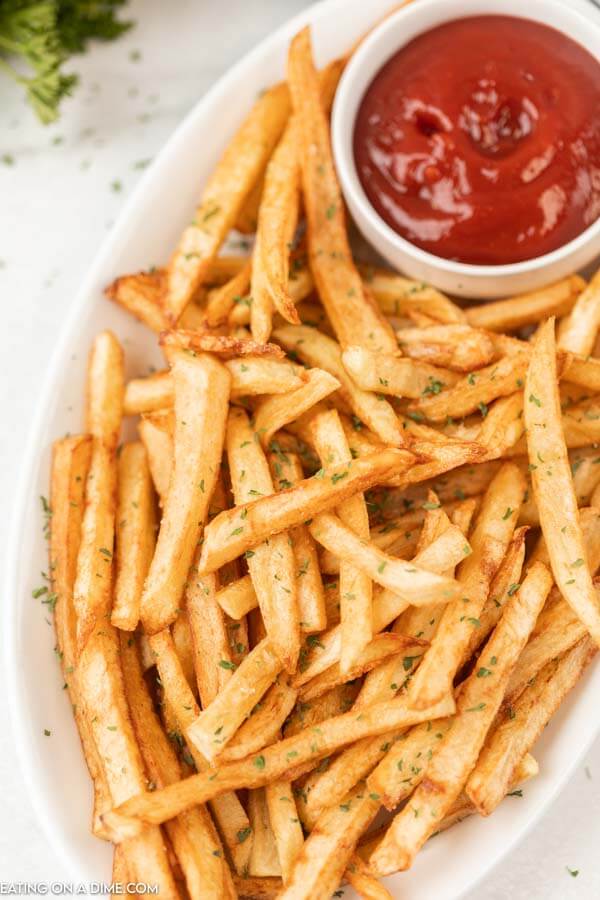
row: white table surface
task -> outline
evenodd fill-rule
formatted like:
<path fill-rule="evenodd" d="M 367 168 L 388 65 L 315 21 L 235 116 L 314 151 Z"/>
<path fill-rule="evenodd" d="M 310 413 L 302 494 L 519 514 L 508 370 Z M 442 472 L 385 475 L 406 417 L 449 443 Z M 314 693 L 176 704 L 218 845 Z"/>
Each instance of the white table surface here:
<path fill-rule="evenodd" d="M 49 356 L 65 316 L 83 276 L 136 181 L 145 162 L 156 154 L 177 124 L 217 77 L 262 37 L 306 5 L 302 0 L 189 0 L 161 4 L 160 0 L 134 0 L 126 12 L 139 23 L 130 34 L 113 45 L 96 45 L 91 53 L 77 59 L 73 68 L 81 74 L 81 84 L 74 97 L 66 103 L 59 123 L 43 129 L 5 79 L 0 79 L 0 408 L 1 412 L 0 469 L 0 559 L 10 530 L 12 494 L 32 415 Z M 600 869 L 598 862 L 600 807 L 600 739 L 562 794 L 520 847 L 499 866 L 467 900 L 589 900 L 600 897 Z M 0 690 L 0 873 L 1 882 L 67 880 L 34 818 L 13 747 L 5 700 Z"/>

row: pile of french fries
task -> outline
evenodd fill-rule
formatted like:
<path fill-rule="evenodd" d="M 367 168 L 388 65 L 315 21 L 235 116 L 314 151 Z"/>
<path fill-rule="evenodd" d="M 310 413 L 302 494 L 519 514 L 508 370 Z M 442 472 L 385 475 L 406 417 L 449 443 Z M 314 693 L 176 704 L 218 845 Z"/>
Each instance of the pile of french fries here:
<path fill-rule="evenodd" d="M 315 71 L 308 29 L 290 43 L 287 80 L 261 95 L 223 155 L 166 269 L 120 277 L 106 293 L 158 333 L 166 369 L 125 383 L 123 351 L 112 332 L 99 333 L 89 355 L 85 432 L 55 442 L 51 478 L 51 563 L 58 648 L 94 790 L 93 833 L 115 843 L 114 880 L 158 883 L 162 897 L 327 899 L 344 882 L 368 899 L 391 896 L 377 878 L 408 869 L 429 837 L 469 814 L 487 815 L 539 767 L 530 752 L 543 729 L 595 654 L 600 638 L 600 605 L 594 577 L 600 563 L 600 359 L 595 353 L 600 323 L 600 275 L 587 284 L 576 274 L 535 293 L 483 305 L 460 306 L 429 286 L 353 261 L 329 140 L 328 113 L 344 60 Z M 224 242 L 233 229 L 256 232 L 250 258 L 223 254 Z M 137 417 L 138 440 L 119 445 L 123 417 Z"/>

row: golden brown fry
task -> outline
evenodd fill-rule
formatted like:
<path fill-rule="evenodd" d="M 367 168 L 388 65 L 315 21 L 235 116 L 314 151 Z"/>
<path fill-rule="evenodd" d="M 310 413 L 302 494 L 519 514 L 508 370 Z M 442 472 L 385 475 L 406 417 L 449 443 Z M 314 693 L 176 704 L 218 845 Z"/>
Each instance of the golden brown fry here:
<path fill-rule="evenodd" d="M 112 332 L 104 331 L 95 339 L 89 358 L 87 380 L 86 427 L 93 437 L 92 457 L 86 483 L 86 500 L 73 594 L 73 602 L 77 617 L 77 637 L 80 653 L 98 621 L 110 615 L 112 570 L 116 498 L 116 451 L 121 423 L 123 388 L 123 352 Z"/>
<path fill-rule="evenodd" d="M 499 301 L 483 303 L 472 307 L 465 311 L 466 318 L 470 325 L 492 331 L 514 331 L 526 325 L 536 324 L 541 320 L 550 316 L 560 316 L 570 312 L 586 284 L 580 276 L 572 275 L 562 280 L 530 293 L 524 294 Z"/>
<path fill-rule="evenodd" d="M 374 350 L 394 351 L 396 343 L 392 330 L 367 294 L 353 262 L 346 232 L 343 202 L 332 158 L 327 120 L 320 100 L 318 78 L 313 63 L 309 28 L 304 28 L 291 42 L 288 59 L 288 77 L 293 108 L 298 122 L 300 167 L 304 202 L 308 224 L 307 238 L 311 269 L 323 304 L 340 342 L 345 345 L 358 344 Z"/>
<path fill-rule="evenodd" d="M 394 819 L 384 838 L 370 858 L 369 865 L 378 875 L 409 868 L 415 855 L 456 800 L 477 760 L 482 744 L 500 706 L 508 679 L 520 652 L 524 646 L 552 584 L 551 574 L 543 564 L 537 562 L 530 570 L 519 592 L 512 597 L 505 609 L 500 623 L 485 647 L 472 673 L 466 681 L 457 702 L 457 713 L 451 728 L 444 736 L 427 767 L 425 778 L 417 788 L 405 807 Z"/>
<path fill-rule="evenodd" d="M 94 629 L 81 653 L 76 673 L 77 695 L 100 759 L 113 803 L 117 804 L 146 790 L 146 780 L 143 762 L 130 719 L 119 655 L 119 641 L 116 630 L 106 622 Z M 167 896 L 179 897 L 160 831 L 156 828 L 143 828 L 138 835 L 127 842 L 127 858 L 130 877 L 137 881 L 151 878 Z"/>
<path fill-rule="evenodd" d="M 222 846 L 210 817 L 204 808 L 198 807 L 187 811 L 170 822 L 167 826 L 168 833 L 185 876 L 187 888 L 192 900 L 200 900 L 205 897 L 221 898 L 234 896 L 231 875 L 222 850 Z M 131 717 L 136 736 L 147 771 L 153 785 L 160 788 L 180 780 L 183 774 L 182 767 L 175 752 L 173 742 L 168 739 L 155 712 L 150 694 L 144 680 L 136 643 L 130 636 L 121 634 L 121 654 L 125 687 Z"/>
<path fill-rule="evenodd" d="M 229 281 L 209 292 L 206 307 L 206 321 L 209 326 L 216 326 L 226 319 L 235 304 L 237 298 L 245 296 L 249 290 L 252 265 L 249 259 L 240 271 L 235 274 Z"/>
<path fill-rule="evenodd" d="M 230 376 L 226 369 L 215 359 L 206 355 L 192 357 L 182 354 L 175 360 L 172 371 L 175 388 L 175 416 L 174 461 L 169 490 L 165 505 L 155 552 L 145 584 L 141 602 L 141 617 L 146 631 L 156 634 L 176 618 L 189 568 L 215 486 L 221 460 L 229 396 Z"/>
<path fill-rule="evenodd" d="M 158 334 L 168 326 L 168 322 L 161 304 L 166 282 L 164 269 L 147 273 L 143 272 L 118 278 L 105 288 L 105 295 L 129 312 L 153 331 Z"/>
<path fill-rule="evenodd" d="M 414 399 L 438 394 L 443 388 L 455 385 L 460 377 L 456 373 L 421 362 L 389 354 L 375 353 L 356 346 L 350 346 L 345 349 L 342 355 L 343 364 L 360 388 L 381 394 Z"/>
<path fill-rule="evenodd" d="M 220 335 L 200 330 L 179 329 L 162 333 L 159 342 L 166 352 L 171 352 L 175 350 L 187 350 L 191 355 L 206 353 L 217 354 L 225 359 L 229 359 L 245 355 L 278 359 L 282 359 L 284 355 L 279 347 L 271 343 L 263 344 L 250 339 L 233 336 Z"/>
<path fill-rule="evenodd" d="M 354 853 L 350 860 L 345 871 L 344 876 L 347 881 L 356 891 L 363 900 L 393 900 L 392 896 L 385 886 L 372 874 L 368 867 L 358 855 Z"/>
<path fill-rule="evenodd" d="M 233 738 L 225 748 L 219 751 L 218 757 L 220 762 L 240 760 L 277 740 L 281 728 L 294 706 L 298 692 L 291 687 L 286 679 L 279 677 L 257 704 L 251 714 L 239 728 Z"/>
<path fill-rule="evenodd" d="M 489 364 L 495 356 L 495 349 L 492 340 L 485 332 L 463 324 L 449 324 L 447 325 L 436 325 L 420 328 L 404 328 L 396 332 L 399 347 L 405 355 L 413 359 L 458 372 L 470 372 L 481 368 Z"/>
<path fill-rule="evenodd" d="M 268 446 L 274 434 L 287 424 L 313 407 L 340 387 L 339 381 L 327 372 L 320 369 L 310 369 L 307 373 L 306 383 L 297 389 L 283 395 L 274 395 L 259 402 L 254 413 L 255 432 L 259 437 L 263 446 Z"/>
<path fill-rule="evenodd" d="M 372 611 L 372 581 L 368 574 L 357 568 L 351 559 L 340 560 L 340 595 L 341 644 L 339 674 L 350 672 L 369 643 L 373 634 Z M 337 411 L 329 411 L 318 415 L 314 420 L 312 430 L 315 446 L 323 466 L 349 463 L 352 457 Z M 345 501 L 337 510 L 341 522 L 362 540 L 369 540 L 369 523 L 367 507 L 363 495 L 357 494 Z"/>
<path fill-rule="evenodd" d="M 102 819 L 116 842 L 138 834 L 142 823 L 160 824 L 196 804 L 205 802 L 225 792 L 243 787 L 252 788 L 264 786 L 309 762 L 314 763 L 349 743 L 367 736 L 379 734 L 450 714 L 455 710 L 452 698 L 446 697 L 442 702 L 426 710 L 409 709 L 403 698 L 376 705 L 359 713 L 349 712 L 327 720 L 316 730 L 311 727 L 264 750 L 259 756 L 221 766 L 208 772 L 192 776 L 180 784 L 134 798 L 105 815 Z"/>
<path fill-rule="evenodd" d="M 322 473 L 305 480 L 295 487 L 271 496 L 267 496 L 219 514 L 205 529 L 200 570 L 204 572 L 214 571 L 222 565 L 261 543 L 271 536 L 303 523 L 320 512 L 337 506 L 347 498 L 409 468 L 414 459 L 413 455 L 406 451 L 390 448 L 366 458 L 354 460 L 346 466 L 336 466 L 324 469 Z"/>
<path fill-rule="evenodd" d="M 335 516 L 330 513 L 322 513 L 317 516 L 310 528 L 313 537 L 342 559 L 352 560 L 355 566 L 366 572 L 372 580 L 393 592 L 399 594 L 412 604 L 422 604 L 436 602 L 445 603 L 455 598 L 460 588 L 454 579 L 435 574 L 418 567 L 414 563 L 391 557 L 380 550 L 373 544 L 360 539 Z M 464 558 L 470 550 L 462 535 L 459 539 L 460 545 L 460 557 Z"/>
<path fill-rule="evenodd" d="M 548 664 L 531 685 L 526 688 L 517 701 L 510 706 L 508 714 L 501 719 L 494 731 L 490 734 L 465 787 L 465 791 L 481 815 L 490 815 L 503 798 L 509 788 L 519 761 L 531 748 L 568 693 L 577 683 L 585 668 L 597 652 L 597 647 L 589 637 L 585 637 L 561 658 Z"/>
<path fill-rule="evenodd" d="M 373 294 L 385 315 L 394 317 L 409 316 L 414 313 L 422 313 L 440 323 L 447 324 L 465 322 L 465 314 L 460 308 L 438 291 L 422 282 L 414 281 L 398 275 L 390 270 L 374 268 L 370 266 L 359 266 L 361 273 L 369 289 Z"/>
<path fill-rule="evenodd" d="M 169 264 L 165 300 L 165 310 L 170 321 L 175 323 L 199 285 L 207 279 L 211 264 L 228 232 L 234 224 L 246 198 L 257 180 L 279 137 L 289 114 L 289 93 L 286 85 L 277 85 L 261 95 L 226 149 L 205 187 L 193 220 L 184 230 Z"/>
<path fill-rule="evenodd" d="M 96 836 L 103 837 L 100 815 L 111 807 L 110 793 L 103 769 L 88 723 L 78 699 L 76 679 L 74 675 L 78 656 L 76 615 L 73 603 L 73 590 L 85 500 L 85 487 L 92 450 L 92 439 L 89 434 L 64 438 L 54 443 L 52 453 L 50 504 L 51 513 L 50 524 L 49 568 L 51 582 L 51 593 L 44 589 L 34 592 L 50 607 L 54 602 L 54 623 L 58 651 L 85 759 L 94 787 L 94 807 L 92 829 Z"/>
<path fill-rule="evenodd" d="M 487 405 L 497 398 L 507 396 L 522 388 L 528 364 L 528 354 L 507 356 L 487 367 L 462 379 L 449 389 L 436 395 L 423 398 L 412 407 L 430 420 L 441 421 L 451 417 L 460 418 L 479 410 L 484 418 L 487 414 Z"/>
<path fill-rule="evenodd" d="M 517 466 L 507 463 L 502 466 L 487 490 L 470 541 L 472 553 L 462 564 L 458 573 L 461 596 L 446 607 L 434 639 L 411 683 L 410 692 L 415 704 L 427 706 L 451 690 L 453 680 L 462 659 L 465 647 L 470 643 L 473 630 L 480 627 L 480 615 L 484 607 L 492 580 L 501 563 L 514 531 L 525 487 L 524 479 Z"/>
<path fill-rule="evenodd" d="M 281 875 L 281 868 L 278 857 L 277 849 L 271 828 L 268 809 L 265 796 L 265 788 L 258 788 L 249 791 L 247 804 L 249 818 L 253 836 L 252 850 L 248 868 L 249 876 L 262 877 L 276 877 Z"/>
<path fill-rule="evenodd" d="M 282 888 L 282 882 L 280 878 L 276 877 L 246 877 L 234 876 L 234 882 L 238 895 L 239 900 L 276 900 Z"/>
<path fill-rule="evenodd" d="M 316 545 L 306 526 L 299 525 L 289 531 L 296 565 L 297 597 L 301 630 L 306 633 L 321 632 L 327 625 L 324 591 L 322 582 Z M 304 476 L 302 467 L 298 455 L 283 450 L 276 442 L 272 442 L 269 462 L 275 487 L 280 491 L 299 484 Z"/>
<path fill-rule="evenodd" d="M 150 644 L 157 667 L 166 703 L 175 717 L 175 740 L 179 743 L 183 742 L 188 728 L 197 718 L 199 710 L 189 685 L 186 679 L 169 629 L 150 636 Z M 220 831 L 237 871 L 242 873 L 248 864 L 251 848 L 251 840 L 240 842 L 237 837 L 240 830 L 249 828 L 248 817 L 234 792 L 228 792 L 211 800 L 211 807 Z M 188 743 L 187 748 L 199 772 L 208 768 L 205 759 L 192 743 Z"/>
<path fill-rule="evenodd" d="M 123 445 L 118 460 L 118 500 L 116 522 L 116 573 L 111 623 L 122 630 L 134 631 L 139 621 L 140 599 L 144 583 L 154 551 L 157 524 L 155 499 L 147 455 L 143 444 L 137 442 Z"/>
<path fill-rule="evenodd" d="M 273 782 L 265 787 L 265 797 L 268 810 L 270 823 L 277 850 L 282 877 L 284 884 L 289 882 L 293 865 L 303 846 L 304 838 L 299 818 L 291 783 L 286 780 L 279 780 Z"/>
<path fill-rule="evenodd" d="M 146 450 L 150 470 L 154 487 L 159 497 L 160 505 L 164 510 L 168 493 L 173 463 L 173 439 L 168 420 L 169 416 L 159 413 L 153 413 L 143 416 L 138 426 L 140 438 Z"/>
<path fill-rule="evenodd" d="M 217 600 L 217 577 L 213 574 L 201 576 L 197 573 L 197 559 L 188 576 L 185 591 L 185 609 L 192 641 L 193 659 L 193 669 L 202 707 L 206 708 L 226 685 L 230 678 L 233 664 L 229 638 L 224 613 Z"/>
<path fill-rule="evenodd" d="M 247 358 L 231 359 L 224 363 L 232 378 L 231 391 L 231 398 L 264 394 L 278 394 L 292 391 L 302 386 L 308 380 L 305 370 L 288 362 L 265 358 Z M 173 384 L 170 372 L 165 371 L 141 378 L 132 379 L 126 386 L 124 402 L 124 415 L 134 415 L 164 409 L 173 405 Z"/>
<path fill-rule="evenodd" d="M 483 420 L 481 427 L 477 435 L 477 441 L 488 449 L 489 458 L 497 458 L 504 455 L 506 451 L 517 444 L 524 434 L 525 426 L 523 415 L 523 395 L 520 390 L 510 395 L 496 400 Z"/>
<path fill-rule="evenodd" d="M 282 667 L 279 657 L 274 651 L 269 639 L 265 638 L 248 654 L 221 691 L 186 730 L 188 738 L 207 760 L 212 761 L 218 756 L 233 737 L 252 710 L 275 680 Z"/>
<path fill-rule="evenodd" d="M 600 609 L 586 558 L 577 505 L 562 427 L 559 397 L 557 389 L 554 320 L 550 319 L 538 330 L 526 380 L 524 409 L 532 485 L 539 512 L 540 521 L 556 583 L 567 601 L 581 619 L 596 642 L 600 644 Z"/>
<path fill-rule="evenodd" d="M 561 350 L 565 350 L 579 354 L 584 357 L 588 356 L 592 353 L 597 333 L 600 326 L 600 272 L 596 273 L 584 290 L 580 293 L 574 306 L 568 316 L 560 324 L 558 334 L 558 346 Z"/>
<path fill-rule="evenodd" d="M 216 598 L 219 603 L 226 614 L 234 619 L 240 619 L 248 613 L 258 605 L 258 600 L 255 593 L 250 575 L 246 575 L 241 578 L 220 589 L 217 593 Z"/>
<path fill-rule="evenodd" d="M 373 393 L 360 389 L 348 374 L 343 364 L 341 347 L 338 343 L 316 329 L 305 325 L 297 326 L 287 325 L 276 329 L 273 336 L 291 354 L 295 354 L 306 364 L 324 369 L 340 381 L 339 394 L 350 406 L 355 415 L 363 422 L 385 443 L 400 447 L 404 442 L 399 421 L 392 407 L 387 401 L 379 399 Z"/>
<path fill-rule="evenodd" d="M 257 225 L 259 208 L 264 186 L 264 170 L 251 189 L 238 215 L 233 229 L 245 235 L 250 235 L 255 233 Z"/>
<path fill-rule="evenodd" d="M 254 548 L 245 553 L 252 582 L 272 648 L 288 671 L 295 669 L 300 643 L 296 567 L 293 551 L 286 534 L 277 534 L 268 540 L 255 542 Z M 238 504 L 243 504 L 255 497 L 274 498 L 274 490 L 267 459 L 245 412 L 240 409 L 231 409 L 227 427 L 227 453 L 234 497 Z M 250 513 L 242 513 L 245 507 L 237 506 L 242 522 L 249 524 Z M 204 547 L 208 539 L 208 529 L 205 534 Z M 219 516 L 212 523 L 218 522 Z"/>

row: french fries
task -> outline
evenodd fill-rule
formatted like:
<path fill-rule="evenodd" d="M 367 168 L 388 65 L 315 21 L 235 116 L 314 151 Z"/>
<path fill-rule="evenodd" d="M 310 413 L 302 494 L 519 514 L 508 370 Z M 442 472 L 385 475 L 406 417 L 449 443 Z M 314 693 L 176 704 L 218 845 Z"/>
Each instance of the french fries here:
<path fill-rule="evenodd" d="M 290 43 L 286 82 L 265 89 L 227 145 L 167 266 L 115 279 L 105 293 L 155 334 L 168 367 L 124 382 L 123 350 L 110 331 L 96 337 L 88 366 L 85 433 L 54 443 L 48 516 L 51 588 L 33 592 L 54 612 L 57 648 L 94 790 L 93 834 L 115 843 L 113 881 L 155 883 L 165 897 L 328 899 L 345 881 L 371 900 L 391 897 L 376 877 L 409 868 L 427 838 L 475 812 L 488 816 L 515 786 L 538 773 L 534 743 L 595 656 L 600 636 L 600 489 L 600 360 L 594 356 L 600 322 L 600 273 L 588 285 L 575 274 L 528 294 L 479 305 L 451 299 L 429 285 L 354 260 L 326 121 L 347 56 L 315 71 L 309 30 L 304 28 Z M 218 256 L 234 227 L 256 235 L 250 256 Z M 123 415 L 126 443 L 118 447 Z"/>
<path fill-rule="evenodd" d="M 213 175 L 206 186 L 192 221 L 185 229 L 168 267 L 165 297 L 165 312 L 170 322 L 176 322 L 199 285 L 206 279 L 212 262 L 228 232 L 233 225 L 245 200 L 264 167 L 289 115 L 289 95 L 286 85 L 278 85 L 262 95 L 225 151 Z"/>
<path fill-rule="evenodd" d="M 585 554 L 575 495 L 561 423 L 560 405 L 556 383 L 556 358 L 553 318 L 538 330 L 525 385 L 524 411 L 533 490 L 539 511 L 540 522 L 548 550 L 554 578 L 563 595 L 581 619 L 596 643 L 600 645 L 600 609 Z"/>
<path fill-rule="evenodd" d="M 196 543 L 207 515 L 210 501 L 215 485 L 222 452 L 229 395 L 230 376 L 220 363 L 207 355 L 192 357 L 181 355 L 174 362 L 172 372 L 175 388 L 175 424 L 173 469 L 155 550 L 141 598 L 141 616 L 146 632 L 157 633 L 175 620 Z"/>

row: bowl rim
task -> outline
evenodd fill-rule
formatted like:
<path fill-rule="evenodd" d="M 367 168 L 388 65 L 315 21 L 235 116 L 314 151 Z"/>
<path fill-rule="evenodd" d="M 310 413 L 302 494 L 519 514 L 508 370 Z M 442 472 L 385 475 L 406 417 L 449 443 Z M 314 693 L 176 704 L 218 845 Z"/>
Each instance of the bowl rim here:
<path fill-rule="evenodd" d="M 379 239 L 419 263 L 458 278 L 494 278 L 504 280 L 514 276 L 538 272 L 578 254 L 581 249 L 600 239 L 600 216 L 571 240 L 552 251 L 530 259 L 501 265 L 464 263 L 436 255 L 417 246 L 394 230 L 379 214 L 368 199 L 357 173 L 351 139 L 357 112 L 366 90 L 376 75 L 392 56 L 418 35 L 447 22 L 478 15 L 504 15 L 548 24 L 542 14 L 551 21 L 550 26 L 580 44 L 600 62 L 600 24 L 563 0 L 530 0 L 524 10 L 516 0 L 471 0 L 467 3 L 444 0 L 420 0 L 417 4 L 407 0 L 403 6 L 373 28 L 351 57 L 343 72 L 337 89 L 331 116 L 331 135 L 334 158 L 343 193 L 348 195 L 354 207 L 358 208 L 368 223 L 370 231 L 377 233 Z M 595 50 L 551 19 L 552 13 L 569 20 L 573 28 L 593 35 L 599 49 Z M 399 39 L 392 50 L 383 55 L 375 69 L 370 66 L 371 58 L 394 30 L 400 32 Z M 407 21 L 424 21 L 432 10 L 438 14 L 437 19 L 404 39 L 400 31 Z M 360 74 L 368 69 L 372 74 L 367 78 Z"/>

